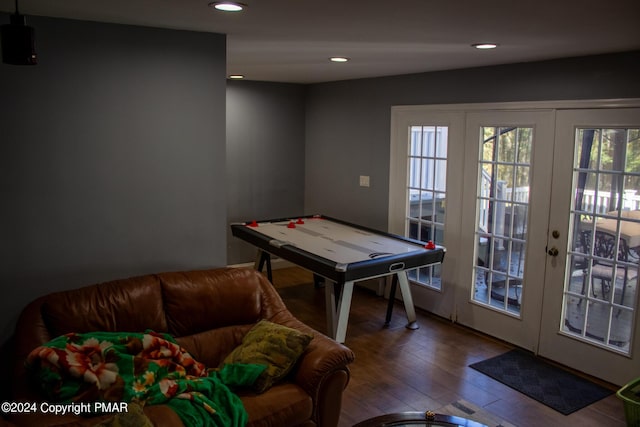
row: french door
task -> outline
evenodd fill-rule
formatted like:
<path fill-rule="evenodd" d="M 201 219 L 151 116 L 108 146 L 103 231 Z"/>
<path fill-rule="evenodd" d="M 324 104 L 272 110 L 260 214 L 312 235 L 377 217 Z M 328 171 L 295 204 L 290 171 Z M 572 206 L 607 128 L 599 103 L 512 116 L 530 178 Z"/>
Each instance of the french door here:
<path fill-rule="evenodd" d="M 499 338 L 563 364 L 619 385 L 640 376 L 640 328 L 638 280 L 638 259 L 640 255 L 640 113 L 638 101 L 628 101 L 611 108 L 612 103 L 596 102 L 503 104 L 420 107 L 395 107 L 392 111 L 392 137 L 389 224 L 390 231 L 423 240 L 435 236 L 448 250 L 434 286 L 420 282 L 435 275 L 416 272 L 412 277 L 414 300 L 417 306 Z M 423 179 L 425 169 L 434 174 L 442 160 L 446 160 L 446 187 L 438 186 L 433 179 Z M 430 137 L 436 142 L 446 127 L 447 154 L 423 149 Z M 584 106 L 603 105 L 604 109 L 589 109 Z"/>
<path fill-rule="evenodd" d="M 464 291 L 456 293 L 457 321 L 534 352 L 537 347 L 544 282 L 546 234 L 549 208 L 549 191 L 551 187 L 550 166 L 553 160 L 554 111 L 533 111 L 505 111 L 469 112 L 466 117 L 466 130 L 462 232 L 464 237 L 461 254 L 467 268 L 460 270 L 460 281 L 465 284 Z"/>
<path fill-rule="evenodd" d="M 593 109 L 557 111 L 555 157 L 553 168 L 553 187 L 551 195 L 549 250 L 557 249 L 557 256 L 547 259 L 539 352 L 544 356 L 619 385 L 624 384 L 640 376 L 640 321 L 638 295 L 638 266 L 640 246 L 640 109 Z"/>

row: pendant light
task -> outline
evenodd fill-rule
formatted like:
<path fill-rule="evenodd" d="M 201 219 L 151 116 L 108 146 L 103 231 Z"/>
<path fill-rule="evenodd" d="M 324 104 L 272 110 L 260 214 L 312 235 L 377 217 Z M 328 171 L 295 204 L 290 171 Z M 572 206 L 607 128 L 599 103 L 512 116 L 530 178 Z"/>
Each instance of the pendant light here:
<path fill-rule="evenodd" d="M 37 65 L 37 55 L 35 51 L 35 46 L 34 29 L 26 24 L 26 20 L 24 16 L 20 15 L 18 7 L 18 0 L 15 0 L 15 14 L 10 16 L 10 23 L 0 26 L 0 33 L 3 63 L 15 65 Z"/>

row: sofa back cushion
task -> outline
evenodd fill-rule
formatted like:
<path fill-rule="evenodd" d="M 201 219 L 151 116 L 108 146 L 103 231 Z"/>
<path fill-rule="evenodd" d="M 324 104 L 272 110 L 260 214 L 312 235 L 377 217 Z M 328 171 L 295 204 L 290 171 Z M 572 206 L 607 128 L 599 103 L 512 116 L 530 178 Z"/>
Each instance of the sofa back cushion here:
<path fill-rule="evenodd" d="M 141 332 L 149 329 L 159 332 L 167 332 L 167 327 L 162 302 L 160 283 L 155 274 L 137 277 L 103 283 L 68 291 L 58 292 L 46 296 L 42 308 L 42 317 L 52 337 L 72 332 L 111 331 Z"/>
<path fill-rule="evenodd" d="M 170 273 L 163 273 L 158 275 L 162 286 L 164 305 L 169 332 L 177 337 L 195 334 L 213 329 L 222 328 L 227 326 L 253 324 L 260 320 L 263 315 L 263 287 L 272 285 L 254 270 L 226 268 L 227 269 L 206 270 Z"/>

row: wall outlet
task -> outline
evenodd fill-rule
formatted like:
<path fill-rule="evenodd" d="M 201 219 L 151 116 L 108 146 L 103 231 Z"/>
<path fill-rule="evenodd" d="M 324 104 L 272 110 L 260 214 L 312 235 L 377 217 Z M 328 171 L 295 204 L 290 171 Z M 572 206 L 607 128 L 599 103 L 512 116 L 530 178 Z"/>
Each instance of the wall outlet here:
<path fill-rule="evenodd" d="M 359 185 L 363 187 L 370 187 L 370 177 L 361 175 L 359 178 Z"/>

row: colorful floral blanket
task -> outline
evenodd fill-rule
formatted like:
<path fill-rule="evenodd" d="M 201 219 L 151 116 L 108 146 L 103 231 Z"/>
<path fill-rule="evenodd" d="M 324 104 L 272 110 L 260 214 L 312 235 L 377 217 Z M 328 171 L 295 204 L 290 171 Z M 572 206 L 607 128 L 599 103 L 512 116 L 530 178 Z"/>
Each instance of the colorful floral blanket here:
<path fill-rule="evenodd" d="M 123 402 L 138 402 L 143 405 L 165 404 L 171 406 L 186 426 L 221 427 L 245 426 L 247 415 L 239 397 L 232 392 L 233 388 L 251 385 L 266 367 L 261 365 L 229 364 L 220 370 L 208 369 L 177 344 L 171 336 L 152 332 L 142 333 L 126 333 L 97 332 L 84 334 L 73 333 L 61 336 L 33 350 L 28 357 L 26 365 L 31 377 L 50 402 L 91 402 L 100 401 Z"/>

